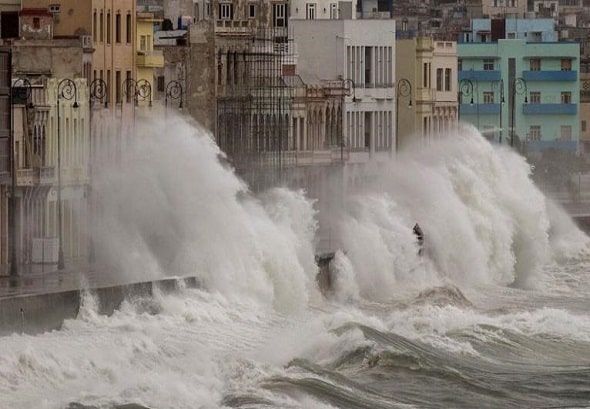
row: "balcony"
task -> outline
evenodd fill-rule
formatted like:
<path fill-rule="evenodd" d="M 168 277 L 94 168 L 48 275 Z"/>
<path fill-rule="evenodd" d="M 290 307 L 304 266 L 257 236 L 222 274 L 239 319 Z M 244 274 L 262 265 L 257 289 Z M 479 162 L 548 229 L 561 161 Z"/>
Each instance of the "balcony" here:
<path fill-rule="evenodd" d="M 568 104 L 554 103 L 538 104 L 534 104 L 523 104 L 523 114 L 528 115 L 573 115 L 577 114 L 577 104 L 572 103 Z"/>
<path fill-rule="evenodd" d="M 38 184 L 43 185 L 51 185 L 55 183 L 55 172 L 53 167 L 43 167 L 41 168 L 21 169 L 17 169 L 16 176 L 16 184 L 21 187 L 34 186 Z"/>
<path fill-rule="evenodd" d="M 501 104 L 497 103 L 487 104 L 468 104 L 462 103 L 464 104 L 460 104 L 460 111 L 461 115 L 487 115 L 500 114 L 501 108 Z"/>
<path fill-rule="evenodd" d="M 147 68 L 160 68 L 164 67 L 164 58 L 162 50 L 155 50 L 153 51 L 138 51 L 137 60 L 137 66 Z"/>
<path fill-rule="evenodd" d="M 251 20 L 215 20 L 215 34 L 223 34 L 225 33 L 230 34 L 249 34 L 251 31 Z"/>
<path fill-rule="evenodd" d="M 575 140 L 553 140 L 551 141 L 526 141 L 525 143 L 526 147 L 525 148 L 527 152 L 541 152 L 545 150 L 550 149 L 561 151 L 565 151 L 576 152 L 578 149 L 578 142 Z"/>
<path fill-rule="evenodd" d="M 497 81 L 501 79 L 501 72 L 498 70 L 488 70 L 476 71 L 470 70 L 468 71 L 458 71 L 458 81 L 465 80 L 470 80 L 474 82 L 476 81 L 480 82 L 491 81 Z"/>
<path fill-rule="evenodd" d="M 36 180 L 35 175 L 35 173 L 33 169 L 17 169 L 16 174 L 16 185 L 20 187 L 27 186 L 33 186 Z"/>
<path fill-rule="evenodd" d="M 578 76 L 578 71 L 567 71 L 555 70 L 553 71 L 523 71 L 523 79 L 528 82 L 541 81 L 553 82 L 564 81 L 576 81 Z"/>

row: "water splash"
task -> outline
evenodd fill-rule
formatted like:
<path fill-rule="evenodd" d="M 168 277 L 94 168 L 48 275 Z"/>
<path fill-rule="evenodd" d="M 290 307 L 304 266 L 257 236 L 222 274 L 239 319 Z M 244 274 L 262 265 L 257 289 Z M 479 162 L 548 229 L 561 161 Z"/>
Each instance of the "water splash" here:
<path fill-rule="evenodd" d="M 180 118 L 170 118 L 165 121 L 149 121 L 138 130 L 122 162 L 103 172 L 96 187 L 96 195 L 101 198 L 102 217 L 98 232 L 97 253 L 115 269 L 142 279 L 166 275 L 197 275 L 208 289 L 242 297 L 249 297 L 282 310 L 298 309 L 307 304 L 310 282 L 315 275 L 312 241 L 316 229 L 312 204 L 299 192 L 276 190 L 258 199 L 249 195 L 247 187 L 230 169 L 219 160 L 222 155 L 210 136 Z"/>
<path fill-rule="evenodd" d="M 401 153 L 384 169 L 371 187 L 350 198 L 348 211 L 342 218 L 343 243 L 355 271 L 355 279 L 363 297 L 381 299 L 409 282 L 419 282 L 430 287 L 447 279 L 462 284 L 490 284 L 530 286 L 553 253 L 552 246 L 584 235 L 574 226 L 555 218 L 556 212 L 548 210 L 546 199 L 530 179 L 530 168 L 525 159 L 511 150 L 492 146 L 475 129 L 465 128 L 457 134 Z M 417 257 L 416 239 L 411 232 L 414 222 L 419 222 L 425 234 L 427 259 L 433 264 L 425 263 Z M 553 222 L 558 225 L 559 239 L 550 241 L 549 232 Z"/>

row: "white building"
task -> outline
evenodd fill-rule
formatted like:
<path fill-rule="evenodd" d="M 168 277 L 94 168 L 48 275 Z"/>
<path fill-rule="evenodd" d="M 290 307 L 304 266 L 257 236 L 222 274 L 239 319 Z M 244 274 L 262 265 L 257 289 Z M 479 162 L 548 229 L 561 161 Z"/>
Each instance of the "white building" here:
<path fill-rule="evenodd" d="M 325 20 L 321 21 L 292 19 L 290 22 L 293 38 L 298 50 L 297 70 L 306 83 L 321 81 L 342 79 L 350 90 L 345 99 L 343 114 L 343 138 L 349 154 L 349 163 L 367 163 L 369 159 L 382 160 L 388 159 L 394 151 L 395 143 L 394 127 L 395 115 L 395 20 Z"/>

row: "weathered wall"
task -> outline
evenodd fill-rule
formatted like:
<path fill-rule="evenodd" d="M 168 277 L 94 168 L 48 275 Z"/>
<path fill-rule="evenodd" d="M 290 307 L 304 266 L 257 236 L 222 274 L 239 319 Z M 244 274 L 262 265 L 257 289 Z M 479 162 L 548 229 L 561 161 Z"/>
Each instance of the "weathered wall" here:
<path fill-rule="evenodd" d="M 24 40 L 15 41 L 13 45 L 13 68 L 16 73 L 33 73 L 42 74 L 59 78 L 78 78 L 83 76 L 83 51 L 80 40 L 76 39 L 72 40 Z"/>
<path fill-rule="evenodd" d="M 65 319 L 75 319 L 79 311 L 85 289 L 53 293 L 0 298 L 0 336 L 18 333 L 36 334 L 48 331 L 60 329 Z M 149 282 L 138 283 L 121 286 L 114 286 L 89 290 L 96 298 L 98 305 L 98 313 L 107 315 L 111 315 L 115 310 L 119 308 L 123 300 L 139 297 L 151 297 L 155 288 L 165 292 L 173 292 L 181 285 L 193 288 L 199 287 L 196 278 L 192 277 L 179 280 L 175 279 L 166 279 Z"/>

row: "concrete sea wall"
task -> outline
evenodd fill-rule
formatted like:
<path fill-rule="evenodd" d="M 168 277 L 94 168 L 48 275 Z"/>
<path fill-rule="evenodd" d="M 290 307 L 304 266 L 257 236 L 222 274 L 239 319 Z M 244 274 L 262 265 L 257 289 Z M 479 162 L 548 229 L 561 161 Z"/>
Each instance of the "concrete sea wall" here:
<path fill-rule="evenodd" d="M 49 293 L 28 295 L 0 298 L 0 337 L 16 333 L 36 334 L 61 328 L 64 320 L 76 318 L 79 312 L 84 292 L 90 292 L 96 298 L 98 311 L 102 315 L 110 315 L 117 310 L 125 299 L 152 297 L 155 289 L 166 293 L 176 291 L 182 286 L 196 289 L 199 285 L 196 278 L 190 277 L 180 279 L 174 278 L 145 282 L 88 289 L 80 289 Z"/>

